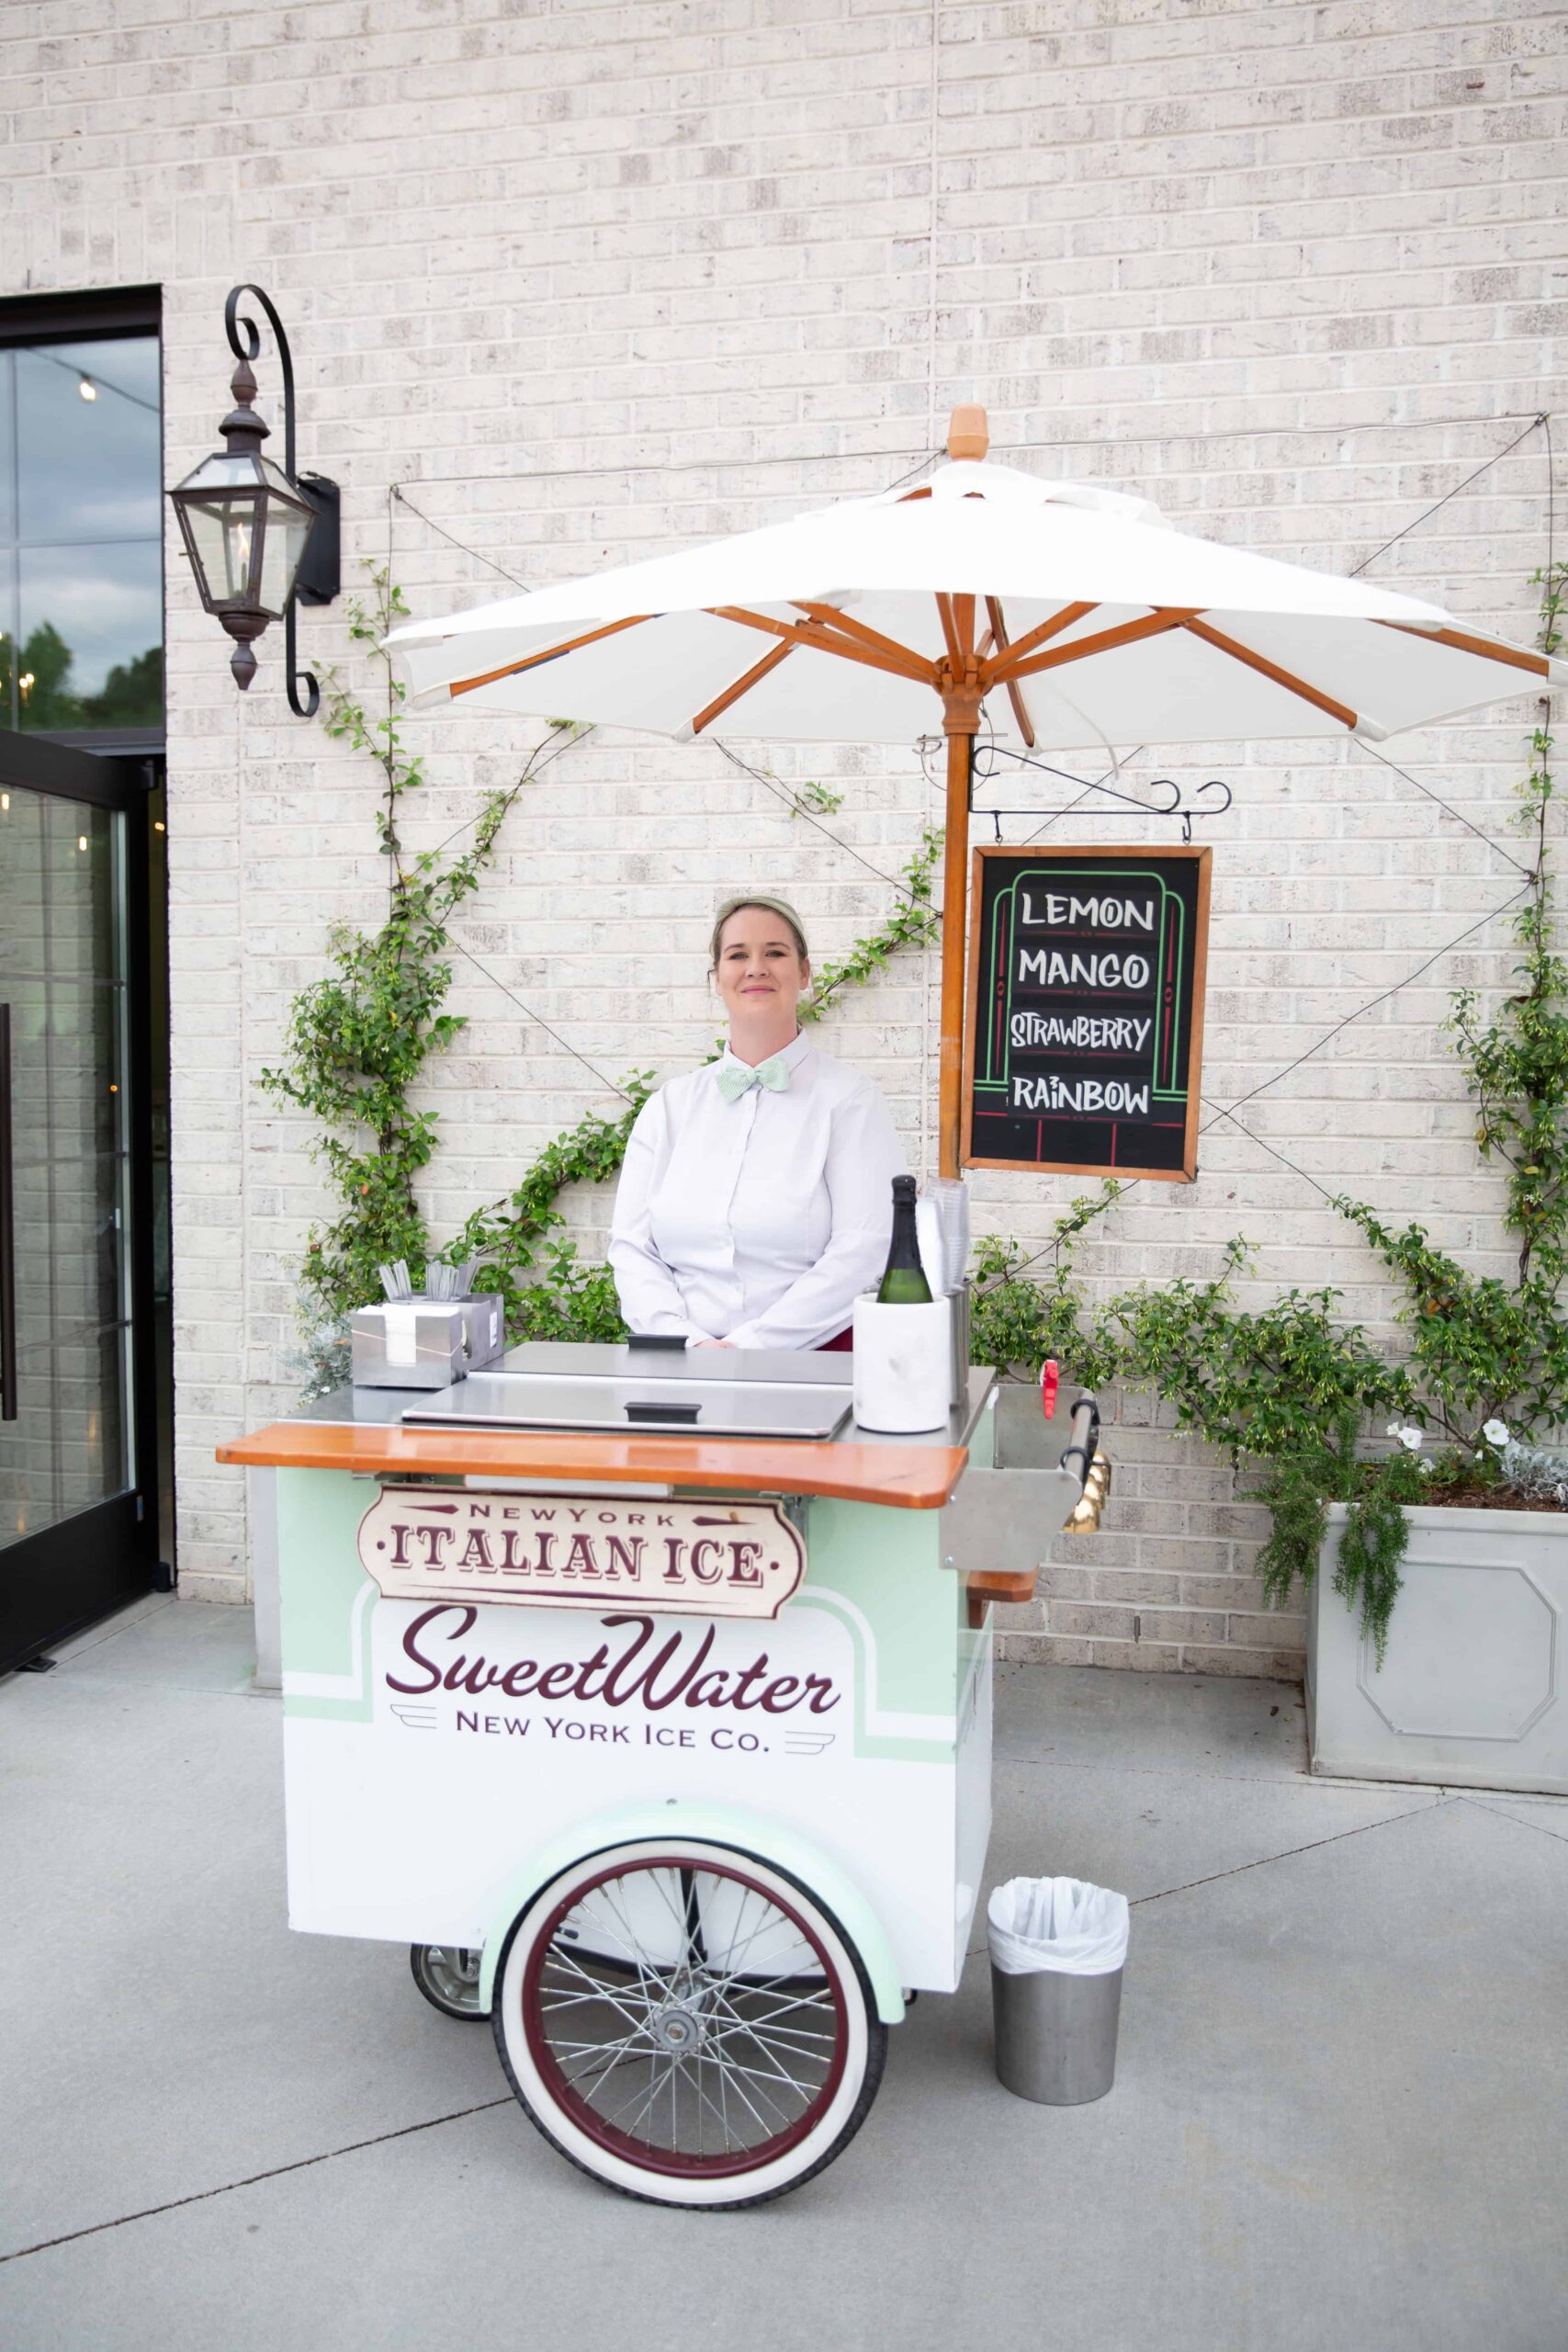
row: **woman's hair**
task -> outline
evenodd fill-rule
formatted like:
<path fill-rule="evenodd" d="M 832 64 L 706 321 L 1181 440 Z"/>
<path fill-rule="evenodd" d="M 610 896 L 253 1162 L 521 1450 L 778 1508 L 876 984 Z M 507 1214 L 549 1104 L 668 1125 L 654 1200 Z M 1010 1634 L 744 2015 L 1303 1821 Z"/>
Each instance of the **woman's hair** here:
<path fill-rule="evenodd" d="M 751 893 L 728 899 L 720 908 L 716 917 L 710 941 L 710 969 L 716 969 L 725 925 L 733 914 L 753 906 L 775 913 L 785 922 L 793 937 L 798 954 L 803 962 L 809 961 L 808 950 L 801 920 L 793 908 L 781 899 L 764 894 Z"/>

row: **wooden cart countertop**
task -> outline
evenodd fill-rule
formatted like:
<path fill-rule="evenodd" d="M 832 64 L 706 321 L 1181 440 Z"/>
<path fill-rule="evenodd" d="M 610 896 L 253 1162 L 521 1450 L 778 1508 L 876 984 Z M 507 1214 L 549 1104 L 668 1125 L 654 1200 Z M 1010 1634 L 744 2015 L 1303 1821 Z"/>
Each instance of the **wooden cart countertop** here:
<path fill-rule="evenodd" d="M 948 1500 L 969 1459 L 965 1447 L 948 1443 L 771 1441 L 417 1429 L 302 1419 L 277 1422 L 215 1449 L 218 1461 L 234 1464 L 333 1470 L 366 1475 L 440 1475 L 660 1483 L 692 1488 L 796 1493 L 910 1510 L 937 1509 Z"/>

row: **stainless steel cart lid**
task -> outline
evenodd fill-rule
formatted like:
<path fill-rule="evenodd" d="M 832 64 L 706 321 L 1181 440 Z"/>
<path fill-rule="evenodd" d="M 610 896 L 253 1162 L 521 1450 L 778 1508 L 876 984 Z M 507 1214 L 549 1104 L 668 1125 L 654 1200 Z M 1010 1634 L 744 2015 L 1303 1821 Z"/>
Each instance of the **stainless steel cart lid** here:
<path fill-rule="evenodd" d="M 471 1374 L 450 1388 L 411 1401 L 399 1417 L 406 1427 L 576 1430 L 599 1433 L 831 1439 L 849 1418 L 852 1400 L 846 1357 L 771 1351 L 642 1350 L 621 1345 L 528 1343 L 508 1351 L 499 1369 Z"/>

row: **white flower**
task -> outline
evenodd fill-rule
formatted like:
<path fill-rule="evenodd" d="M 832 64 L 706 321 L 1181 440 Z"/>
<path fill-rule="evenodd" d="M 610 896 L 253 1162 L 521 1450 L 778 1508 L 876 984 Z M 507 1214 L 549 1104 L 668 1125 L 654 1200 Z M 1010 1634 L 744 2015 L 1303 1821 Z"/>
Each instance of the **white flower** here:
<path fill-rule="evenodd" d="M 1397 1438 L 1400 1434 L 1400 1426 L 1395 1420 L 1387 1425 L 1385 1434 L 1391 1438 Z"/>
<path fill-rule="evenodd" d="M 1492 1446 L 1501 1446 L 1508 1441 L 1509 1433 L 1506 1424 L 1500 1419 L 1493 1418 L 1483 1425 L 1483 1435 Z"/>
<path fill-rule="evenodd" d="M 1418 1466 L 1421 1472 L 1428 1475 L 1432 1474 L 1435 1468 L 1434 1463 L 1429 1459 L 1423 1457 L 1419 1463 Z"/>
<path fill-rule="evenodd" d="M 1407 1426 L 1396 1430 L 1400 1442 L 1410 1452 L 1418 1453 L 1424 1441 L 1424 1432 L 1418 1427 Z"/>

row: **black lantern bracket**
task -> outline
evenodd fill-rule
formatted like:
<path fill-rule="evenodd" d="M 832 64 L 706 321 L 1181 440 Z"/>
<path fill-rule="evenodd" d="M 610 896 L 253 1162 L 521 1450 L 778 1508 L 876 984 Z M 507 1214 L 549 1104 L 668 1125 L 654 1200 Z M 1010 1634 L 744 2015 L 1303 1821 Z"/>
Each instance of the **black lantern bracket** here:
<path fill-rule="evenodd" d="M 295 606 L 299 603 L 317 607 L 332 603 L 341 592 L 340 492 L 337 483 L 317 472 L 299 473 L 297 463 L 295 390 L 291 351 L 284 326 L 273 301 L 262 288 L 247 281 L 231 288 L 224 304 L 227 341 L 237 360 L 248 366 L 261 355 L 261 336 L 254 319 L 241 315 L 241 301 L 249 295 L 265 313 L 271 329 L 282 376 L 284 412 L 284 471 L 316 516 L 284 615 L 286 685 L 289 707 L 297 717 L 313 718 L 320 707 L 320 687 L 314 674 L 298 669 Z"/>

